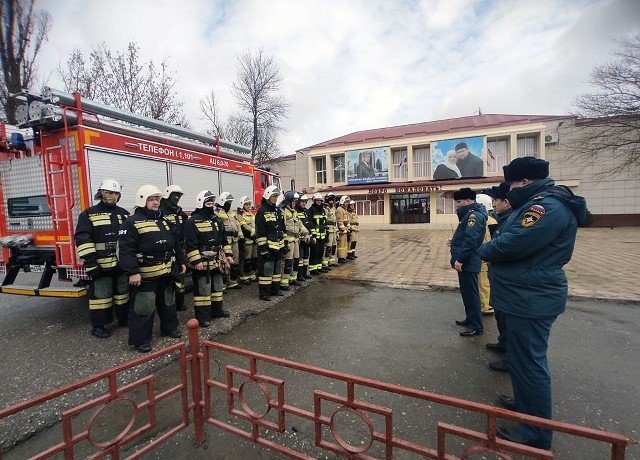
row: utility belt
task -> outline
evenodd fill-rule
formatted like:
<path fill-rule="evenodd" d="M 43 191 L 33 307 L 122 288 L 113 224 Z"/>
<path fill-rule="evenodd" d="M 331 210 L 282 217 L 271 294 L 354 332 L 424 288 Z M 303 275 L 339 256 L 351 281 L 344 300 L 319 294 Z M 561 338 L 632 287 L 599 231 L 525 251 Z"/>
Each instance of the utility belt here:
<path fill-rule="evenodd" d="M 138 261 L 144 264 L 154 265 L 162 263 L 168 263 L 174 258 L 174 254 L 173 250 L 168 252 L 157 253 L 145 254 L 136 254 Z"/>
<path fill-rule="evenodd" d="M 215 260 L 218 258 L 220 247 L 218 246 L 205 246 L 200 249 L 200 253 L 202 258 L 208 260 Z"/>
<path fill-rule="evenodd" d="M 102 251 L 107 252 L 109 256 L 117 254 L 116 253 L 117 243 L 118 242 L 114 241 L 112 242 L 100 243 L 96 243 L 94 244 L 96 251 Z"/>

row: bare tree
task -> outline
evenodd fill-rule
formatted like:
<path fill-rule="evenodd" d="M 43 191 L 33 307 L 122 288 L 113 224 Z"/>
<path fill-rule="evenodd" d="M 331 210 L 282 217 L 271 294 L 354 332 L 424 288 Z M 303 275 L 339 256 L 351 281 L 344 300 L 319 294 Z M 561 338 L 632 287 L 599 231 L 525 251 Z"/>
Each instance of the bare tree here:
<path fill-rule="evenodd" d="M 51 18 L 48 12 L 42 10 L 38 11 L 34 10 L 35 0 L 3 0 L 0 10 L 0 19 L 2 30 L 0 37 L 0 66 L 2 70 L 3 78 L 0 88 L 0 102 L 8 122 L 16 125 L 15 112 L 17 101 L 9 97 L 9 95 L 31 87 L 35 81 L 37 70 L 35 64 L 43 43 L 47 40 L 47 36 L 51 25 Z"/>
<path fill-rule="evenodd" d="M 601 165 L 599 174 L 608 175 L 624 172 L 634 173 L 640 170 L 640 34 L 631 39 L 620 42 L 620 49 L 615 53 L 618 59 L 614 62 L 596 67 L 591 74 L 591 83 L 595 91 L 578 97 L 575 103 L 577 109 L 574 114 L 577 118 L 575 126 L 569 127 L 567 133 L 576 141 L 565 147 L 569 161 L 578 160 L 584 164 L 595 163 Z"/>
<path fill-rule="evenodd" d="M 252 130 L 251 147 L 253 161 L 259 156 L 264 160 L 276 155 L 278 151 L 268 150 L 267 143 L 269 143 L 271 148 L 277 147 L 277 137 L 279 124 L 287 115 L 288 104 L 283 96 L 279 94 L 280 85 L 283 80 L 280 69 L 273 57 L 266 55 L 262 48 L 254 53 L 247 51 L 238 56 L 237 80 L 232 84 L 232 89 L 241 110 L 250 115 Z"/>
<path fill-rule="evenodd" d="M 146 63 L 142 62 L 139 48 L 135 42 L 131 42 L 125 50 L 112 51 L 103 43 L 93 48 L 87 61 L 78 48 L 70 54 L 65 66 L 58 69 L 66 91 L 78 91 L 85 97 L 131 112 L 172 123 L 189 126 L 182 111 L 183 103 L 178 100 L 175 90 L 175 73 L 170 69 L 166 58 L 158 66 L 151 60 Z"/>
<path fill-rule="evenodd" d="M 219 104 L 214 92 L 212 90 L 210 93 L 199 101 L 199 107 L 204 119 L 207 121 L 210 127 L 207 132 L 221 137 L 225 137 L 225 129 L 223 121 L 221 119 L 219 112 Z"/>

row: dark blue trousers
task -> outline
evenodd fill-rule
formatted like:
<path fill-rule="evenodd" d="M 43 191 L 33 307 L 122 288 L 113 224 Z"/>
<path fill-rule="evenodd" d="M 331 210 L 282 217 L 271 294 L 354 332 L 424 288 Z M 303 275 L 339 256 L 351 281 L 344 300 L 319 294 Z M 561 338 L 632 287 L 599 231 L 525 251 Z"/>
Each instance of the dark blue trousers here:
<path fill-rule="evenodd" d="M 499 333 L 498 338 L 498 343 L 505 348 L 507 343 L 504 317 L 504 313 L 495 308 L 494 315 Z"/>
<path fill-rule="evenodd" d="M 535 319 L 518 317 L 503 312 L 508 346 L 506 356 L 509 363 L 511 377 L 517 411 L 535 416 L 552 419 L 551 377 L 548 365 L 547 356 L 548 341 L 552 325 L 555 320 L 556 316 Z M 518 430 L 523 439 L 544 446 L 551 446 L 552 436 L 552 431 L 520 423 Z"/>
<path fill-rule="evenodd" d="M 458 272 L 459 284 L 462 297 L 465 309 L 466 319 L 469 323 L 468 328 L 472 330 L 476 330 L 483 331 L 481 307 L 481 302 L 478 287 L 478 273 L 462 271 L 463 272 Z"/>

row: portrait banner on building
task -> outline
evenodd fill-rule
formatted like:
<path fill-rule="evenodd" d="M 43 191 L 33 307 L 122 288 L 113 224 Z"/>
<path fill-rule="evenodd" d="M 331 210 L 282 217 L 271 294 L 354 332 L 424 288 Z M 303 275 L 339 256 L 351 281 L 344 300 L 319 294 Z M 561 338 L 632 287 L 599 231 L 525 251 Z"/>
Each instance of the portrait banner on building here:
<path fill-rule="evenodd" d="M 484 136 L 474 137 L 440 140 L 433 143 L 433 179 L 438 180 L 476 177 L 480 177 L 484 176 L 484 164 L 483 160 L 484 142 Z"/>
<path fill-rule="evenodd" d="M 347 164 L 347 185 L 378 183 L 389 182 L 389 176 L 388 168 L 390 151 L 389 147 L 380 147 L 376 148 L 369 148 L 344 152 Z"/>

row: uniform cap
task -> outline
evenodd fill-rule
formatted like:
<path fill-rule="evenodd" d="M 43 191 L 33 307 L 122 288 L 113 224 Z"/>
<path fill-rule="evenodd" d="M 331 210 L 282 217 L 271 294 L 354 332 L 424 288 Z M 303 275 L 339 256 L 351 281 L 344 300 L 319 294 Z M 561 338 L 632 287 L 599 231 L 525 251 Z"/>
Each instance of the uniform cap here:
<path fill-rule="evenodd" d="M 544 160 L 528 156 L 526 157 L 516 158 L 507 165 L 503 167 L 505 181 L 510 182 L 516 182 L 526 179 L 535 180 L 547 178 L 549 174 L 549 162 Z"/>
<path fill-rule="evenodd" d="M 470 188 L 462 188 L 454 192 L 453 196 L 455 201 L 460 200 L 468 199 L 475 200 L 476 196 L 476 192 L 474 191 Z"/>

